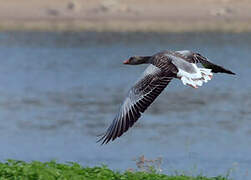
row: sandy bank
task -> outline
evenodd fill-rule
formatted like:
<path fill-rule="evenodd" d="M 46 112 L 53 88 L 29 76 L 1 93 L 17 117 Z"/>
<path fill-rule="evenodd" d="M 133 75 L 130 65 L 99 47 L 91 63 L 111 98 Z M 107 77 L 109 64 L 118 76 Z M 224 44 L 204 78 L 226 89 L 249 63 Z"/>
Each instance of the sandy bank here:
<path fill-rule="evenodd" d="M 0 30 L 17 30 L 62 31 L 146 31 L 169 32 L 211 31 L 241 32 L 246 31 L 251 31 L 251 1 L 249 0 L 170 0 L 52 0 L 21 0 L 14 0 L 8 1 L 4 0 L 0 0 Z"/>

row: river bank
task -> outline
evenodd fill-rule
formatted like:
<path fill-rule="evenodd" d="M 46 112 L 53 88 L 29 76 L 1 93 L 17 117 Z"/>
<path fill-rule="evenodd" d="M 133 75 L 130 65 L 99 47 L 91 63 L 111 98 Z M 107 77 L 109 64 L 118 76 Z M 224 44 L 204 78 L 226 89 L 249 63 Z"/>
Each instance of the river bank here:
<path fill-rule="evenodd" d="M 33 161 L 29 163 L 28 162 L 13 160 L 9 160 L 6 162 L 0 162 L 0 177 L 4 179 L 17 179 L 36 180 L 34 179 L 47 180 L 49 179 L 54 180 L 62 179 L 69 180 L 73 179 L 86 180 L 102 180 L 115 179 L 120 180 L 133 179 L 142 180 L 147 179 L 170 180 L 227 180 L 228 178 L 224 176 L 211 177 L 211 178 L 200 175 L 196 176 L 188 176 L 183 174 L 179 175 L 169 175 L 161 174 L 153 169 L 149 172 L 141 171 L 135 171 L 131 169 L 124 172 L 115 171 L 110 169 L 106 166 L 84 167 L 79 164 L 73 162 L 69 162 L 65 164 L 52 161 L 47 162 Z"/>
<path fill-rule="evenodd" d="M 117 31 L 121 32 L 126 31 L 155 32 L 185 32 L 208 31 L 239 32 L 251 32 L 251 13 L 249 12 L 251 8 L 251 4 L 249 0 L 233 1 L 235 0 L 194 0 L 190 1 L 182 0 L 122 0 L 97 0 L 93 1 L 83 0 L 56 0 L 52 1 L 46 0 L 42 1 L 34 0 L 16 0 L 8 1 L 0 0 L 0 31 L 22 30 L 53 31 Z"/>

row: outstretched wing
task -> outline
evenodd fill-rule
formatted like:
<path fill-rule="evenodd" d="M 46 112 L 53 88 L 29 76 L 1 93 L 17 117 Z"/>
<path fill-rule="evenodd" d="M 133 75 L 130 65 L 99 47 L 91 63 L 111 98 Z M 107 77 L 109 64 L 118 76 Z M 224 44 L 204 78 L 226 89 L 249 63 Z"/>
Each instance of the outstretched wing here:
<path fill-rule="evenodd" d="M 212 69 L 212 72 L 215 73 L 224 73 L 231 74 L 235 75 L 236 74 L 231 71 L 226 69 L 221 66 L 215 64 L 211 62 L 205 57 L 198 53 L 195 53 L 191 51 L 185 50 L 181 51 L 175 51 L 179 54 L 186 60 L 191 63 L 201 63 L 205 68 Z"/>
<path fill-rule="evenodd" d="M 125 132 L 139 119 L 141 115 L 157 97 L 164 89 L 168 84 L 171 81 L 172 77 L 168 77 L 168 72 L 163 73 L 162 70 L 153 65 L 149 65 L 147 69 L 144 72 L 143 76 L 130 90 L 127 96 L 123 102 L 118 113 L 115 117 L 112 123 L 108 129 L 105 133 L 98 141 L 102 141 L 102 144 L 107 143 L 111 140 L 113 141 L 116 138 L 121 136 Z"/>

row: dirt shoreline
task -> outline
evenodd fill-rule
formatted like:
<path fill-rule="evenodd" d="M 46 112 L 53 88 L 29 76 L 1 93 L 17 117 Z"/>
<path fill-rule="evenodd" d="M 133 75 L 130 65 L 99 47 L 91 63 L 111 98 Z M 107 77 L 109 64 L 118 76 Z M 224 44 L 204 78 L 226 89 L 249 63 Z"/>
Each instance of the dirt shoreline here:
<path fill-rule="evenodd" d="M 251 32 L 251 0 L 238 0 L 240 1 L 231 0 L 144 0 L 56 0 L 52 1 L 48 0 L 38 1 L 40 0 L 14 0 L 10 1 L 0 0 L 0 31 L 20 30 L 47 31 L 115 31 L 164 32 L 185 32 L 208 31 L 239 32 Z"/>

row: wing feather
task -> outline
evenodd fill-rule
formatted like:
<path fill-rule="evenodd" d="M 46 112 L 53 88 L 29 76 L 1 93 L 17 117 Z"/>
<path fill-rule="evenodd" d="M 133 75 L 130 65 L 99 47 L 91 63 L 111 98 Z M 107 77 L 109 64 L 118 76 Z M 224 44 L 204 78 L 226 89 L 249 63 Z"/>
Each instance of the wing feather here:
<path fill-rule="evenodd" d="M 224 73 L 231 74 L 235 75 L 236 74 L 229 70 L 224 68 L 224 67 L 217 65 L 211 62 L 205 57 L 198 53 L 195 53 L 191 51 L 185 50 L 181 51 L 176 51 L 176 53 L 180 55 L 187 61 L 191 63 L 201 63 L 205 68 L 212 69 L 212 72 L 215 73 Z"/>
<path fill-rule="evenodd" d="M 102 141 L 102 144 L 105 144 L 112 140 L 112 141 L 118 137 L 119 137 L 129 129 L 139 119 L 141 115 L 157 97 L 164 89 L 168 84 L 171 81 L 172 77 L 163 76 L 162 70 L 152 65 L 150 65 L 145 71 L 142 78 L 131 88 L 127 96 L 123 102 L 120 108 L 118 113 L 107 130 L 104 134 L 98 141 Z"/>

